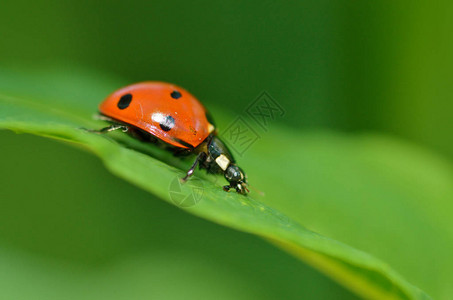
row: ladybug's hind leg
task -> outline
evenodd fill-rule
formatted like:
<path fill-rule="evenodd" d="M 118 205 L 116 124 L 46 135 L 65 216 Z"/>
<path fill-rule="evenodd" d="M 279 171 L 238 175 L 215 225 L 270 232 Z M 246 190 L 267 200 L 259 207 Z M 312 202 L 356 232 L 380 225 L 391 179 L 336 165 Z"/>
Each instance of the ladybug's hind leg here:
<path fill-rule="evenodd" d="M 121 124 L 117 122 L 113 119 L 109 117 L 102 114 L 96 114 L 92 116 L 94 119 L 109 122 L 111 123 L 111 125 L 100 129 L 98 130 L 88 129 L 82 128 L 89 132 L 98 133 L 105 133 L 121 129 L 124 132 L 128 132 L 130 128 L 125 124 Z"/>
<path fill-rule="evenodd" d="M 200 153 L 199 153 L 195 160 L 195 161 L 191 167 L 187 172 L 186 176 L 180 180 L 183 182 L 186 182 L 193 174 L 195 169 L 199 163 L 200 163 L 206 159 L 206 153 L 202 152 Z"/>
<path fill-rule="evenodd" d="M 121 129 L 123 132 L 127 132 L 129 129 L 129 127 L 125 125 L 119 124 L 113 124 L 111 125 L 98 130 L 89 129 L 85 129 L 89 132 L 98 133 L 105 133 Z"/>

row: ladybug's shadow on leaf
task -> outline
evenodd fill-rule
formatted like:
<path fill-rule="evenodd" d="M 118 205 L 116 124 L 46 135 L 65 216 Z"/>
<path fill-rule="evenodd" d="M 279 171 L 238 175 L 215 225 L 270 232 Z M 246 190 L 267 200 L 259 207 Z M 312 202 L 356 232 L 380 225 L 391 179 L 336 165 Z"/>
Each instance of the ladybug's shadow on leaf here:
<path fill-rule="evenodd" d="M 182 175 L 188 171 L 195 159 L 195 155 L 178 156 L 164 149 L 160 148 L 155 144 L 150 142 L 142 141 L 133 137 L 126 133 L 120 132 L 112 132 L 104 134 L 102 136 L 111 140 L 111 141 L 119 144 L 124 147 L 138 152 L 144 154 L 161 161 L 182 171 Z M 206 174 L 206 172 L 201 170 L 196 170 L 195 176 L 214 183 L 219 181 L 220 177 L 219 175 Z"/>

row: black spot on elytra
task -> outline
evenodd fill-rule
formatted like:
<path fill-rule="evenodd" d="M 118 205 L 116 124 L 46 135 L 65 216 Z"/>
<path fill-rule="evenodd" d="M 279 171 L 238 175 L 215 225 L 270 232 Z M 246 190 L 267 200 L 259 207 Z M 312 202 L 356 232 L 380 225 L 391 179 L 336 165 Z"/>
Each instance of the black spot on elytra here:
<path fill-rule="evenodd" d="M 129 93 L 122 96 L 121 97 L 117 104 L 117 107 L 122 110 L 128 107 L 130 104 L 132 100 L 132 94 L 129 94 Z"/>
<path fill-rule="evenodd" d="M 178 99 L 183 96 L 181 94 L 180 92 L 175 90 L 175 92 L 174 90 L 171 94 L 171 97 L 174 99 Z"/>
<path fill-rule="evenodd" d="M 159 124 L 162 130 L 167 131 L 171 130 L 174 127 L 175 123 L 175 119 L 171 116 L 166 116 L 164 120 Z"/>

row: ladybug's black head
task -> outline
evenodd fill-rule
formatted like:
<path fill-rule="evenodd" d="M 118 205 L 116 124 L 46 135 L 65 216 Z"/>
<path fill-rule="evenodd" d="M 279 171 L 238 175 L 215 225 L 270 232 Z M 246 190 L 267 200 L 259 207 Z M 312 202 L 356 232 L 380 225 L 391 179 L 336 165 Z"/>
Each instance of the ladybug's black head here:
<path fill-rule="evenodd" d="M 248 193 L 246 176 L 243 170 L 236 165 L 233 156 L 229 150 L 223 142 L 216 136 L 212 135 L 210 140 L 208 144 L 207 154 L 208 156 L 202 167 L 206 168 L 213 173 L 224 174 L 225 179 L 231 184 L 223 187 L 225 191 L 229 191 L 232 187 L 239 193 L 244 195 Z"/>
<path fill-rule="evenodd" d="M 231 184 L 228 186 L 223 187 L 225 188 L 223 189 L 228 190 L 231 188 L 235 188 L 238 193 L 242 194 L 246 194 L 250 191 L 247 188 L 247 183 L 246 176 L 243 170 L 236 165 L 234 164 L 230 164 L 227 169 L 226 169 L 224 174 L 225 178 Z"/>

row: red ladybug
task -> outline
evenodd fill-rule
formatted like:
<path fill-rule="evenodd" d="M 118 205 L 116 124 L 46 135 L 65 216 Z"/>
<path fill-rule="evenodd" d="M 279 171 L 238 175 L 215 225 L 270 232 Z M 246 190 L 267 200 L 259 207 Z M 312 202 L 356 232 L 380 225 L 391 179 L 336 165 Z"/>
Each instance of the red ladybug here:
<path fill-rule="evenodd" d="M 104 133 L 120 129 L 145 141 L 156 143 L 172 151 L 177 155 L 197 154 L 197 158 L 182 181 L 186 181 L 193 173 L 197 166 L 206 169 L 208 173 L 223 174 L 229 185 L 223 186 L 224 191 L 229 191 L 232 187 L 240 194 L 248 194 L 246 177 L 242 169 L 237 166 L 231 153 L 222 141 L 217 137 L 214 122 L 205 108 L 195 97 L 182 88 L 172 84 L 161 82 L 143 82 L 124 87 L 112 93 L 99 105 L 100 112 L 104 119 L 112 123 L 111 125 L 95 132 Z"/>

